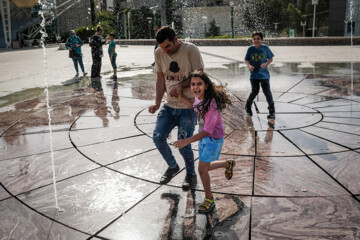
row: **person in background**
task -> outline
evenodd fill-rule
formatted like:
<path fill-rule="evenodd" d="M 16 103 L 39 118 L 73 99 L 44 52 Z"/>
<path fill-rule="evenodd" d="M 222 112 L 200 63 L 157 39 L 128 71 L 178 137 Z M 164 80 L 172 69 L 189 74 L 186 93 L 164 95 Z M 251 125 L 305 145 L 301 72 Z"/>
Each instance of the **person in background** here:
<path fill-rule="evenodd" d="M 116 60 L 117 54 L 115 50 L 116 46 L 116 44 L 114 40 L 115 39 L 115 35 L 114 33 L 110 33 L 109 35 L 109 39 L 110 41 L 108 51 L 112 67 L 113 67 L 113 76 L 109 77 L 112 79 L 117 79 L 117 69 Z"/>
<path fill-rule="evenodd" d="M 91 77 L 94 78 L 100 78 L 100 76 L 102 61 L 103 51 L 102 46 L 106 43 L 105 39 L 102 38 L 103 33 L 103 29 L 99 24 L 96 29 L 96 33 L 92 36 L 89 44 L 91 48 L 92 58 L 93 62 L 91 70 Z"/>
<path fill-rule="evenodd" d="M 83 73 L 83 76 L 86 76 L 87 74 L 84 69 L 84 65 L 83 64 L 81 47 L 83 44 L 82 40 L 77 36 L 75 31 L 73 30 L 70 31 L 70 36 L 67 40 L 65 45 L 68 50 L 71 51 L 72 51 L 72 58 L 76 72 L 75 78 L 79 76 L 78 64 L 80 67 Z"/>

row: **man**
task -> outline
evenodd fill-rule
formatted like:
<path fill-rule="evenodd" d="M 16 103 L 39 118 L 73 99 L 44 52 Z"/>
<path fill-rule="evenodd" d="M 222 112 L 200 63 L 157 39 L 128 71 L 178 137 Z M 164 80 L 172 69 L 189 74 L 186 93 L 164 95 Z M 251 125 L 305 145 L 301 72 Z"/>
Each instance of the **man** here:
<path fill-rule="evenodd" d="M 199 50 L 195 45 L 179 41 L 173 29 L 168 26 L 162 26 L 155 36 L 159 46 L 155 53 L 155 58 L 157 75 L 156 90 L 156 98 L 155 105 L 149 106 L 149 112 L 154 113 L 158 110 L 165 92 L 167 93 L 166 100 L 158 115 L 155 129 L 153 135 L 153 141 L 164 159 L 168 163 L 168 168 L 160 180 L 161 184 L 167 184 L 180 169 L 167 142 L 167 137 L 174 127 L 178 125 L 178 139 L 184 139 L 192 136 L 196 123 L 197 115 L 193 109 L 189 107 L 177 98 L 177 91 L 182 90 L 182 95 L 193 101 L 193 95 L 190 90 L 190 83 L 189 74 L 196 70 L 203 70 L 204 66 Z M 194 163 L 194 155 L 190 144 L 179 150 L 185 161 L 186 175 L 183 185 L 184 190 L 196 185 L 196 177 Z"/>
<path fill-rule="evenodd" d="M 93 62 L 91 70 L 91 77 L 94 78 L 100 78 L 100 76 L 102 61 L 103 52 L 102 45 L 106 43 L 106 41 L 102 38 L 103 30 L 101 26 L 97 26 L 96 32 L 94 36 L 91 37 L 90 44 Z"/>

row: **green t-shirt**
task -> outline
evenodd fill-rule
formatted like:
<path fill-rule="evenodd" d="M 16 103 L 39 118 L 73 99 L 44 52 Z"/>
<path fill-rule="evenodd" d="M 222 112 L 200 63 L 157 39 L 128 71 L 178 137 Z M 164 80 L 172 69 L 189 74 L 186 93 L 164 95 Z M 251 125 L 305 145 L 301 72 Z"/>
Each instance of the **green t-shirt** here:
<path fill-rule="evenodd" d="M 114 40 L 110 42 L 108 50 L 109 56 L 110 58 L 111 54 L 112 48 L 114 48 L 113 58 L 114 57 L 118 56 L 117 55 L 115 51 L 116 45 L 115 41 Z"/>

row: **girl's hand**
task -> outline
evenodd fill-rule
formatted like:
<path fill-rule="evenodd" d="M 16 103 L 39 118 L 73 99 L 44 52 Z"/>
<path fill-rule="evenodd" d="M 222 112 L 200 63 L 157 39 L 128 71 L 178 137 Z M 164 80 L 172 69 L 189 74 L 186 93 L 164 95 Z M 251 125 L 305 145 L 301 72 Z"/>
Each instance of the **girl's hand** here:
<path fill-rule="evenodd" d="M 113 57 L 110 57 L 110 61 L 112 61 Z"/>
<path fill-rule="evenodd" d="M 175 142 L 174 141 L 174 145 L 177 149 L 181 150 L 180 149 L 188 145 L 189 144 L 188 139 L 182 139 L 180 140 L 179 140 Z"/>
<path fill-rule="evenodd" d="M 78 47 L 80 45 L 76 44 L 75 43 L 75 47 Z"/>
<path fill-rule="evenodd" d="M 251 65 L 248 65 L 248 68 L 251 72 L 254 71 L 255 67 Z"/>
<path fill-rule="evenodd" d="M 268 64 L 265 63 L 261 64 L 260 68 L 261 67 L 263 69 L 264 69 L 268 66 L 266 65 Z"/>

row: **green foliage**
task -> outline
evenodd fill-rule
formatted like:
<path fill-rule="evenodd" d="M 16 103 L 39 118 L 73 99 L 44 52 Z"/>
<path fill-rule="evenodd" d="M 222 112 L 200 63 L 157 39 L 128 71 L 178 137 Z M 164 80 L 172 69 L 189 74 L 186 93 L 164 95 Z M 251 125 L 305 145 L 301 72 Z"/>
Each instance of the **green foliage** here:
<path fill-rule="evenodd" d="M 114 33 L 116 28 L 116 19 L 114 13 L 109 11 L 103 10 L 97 13 L 96 12 L 95 21 L 96 25 L 98 25 L 98 24 L 102 26 L 104 30 L 104 36 L 105 36 L 111 33 Z"/>
<path fill-rule="evenodd" d="M 319 4 L 316 7 L 316 22 L 315 24 L 317 28 L 323 26 L 327 26 L 328 24 L 328 18 L 329 14 L 328 9 L 329 11 L 328 4 L 328 0 L 319 0 Z M 314 6 L 311 1 L 306 4 L 305 11 L 307 24 L 308 26 L 312 26 L 313 22 L 313 18 Z"/>
<path fill-rule="evenodd" d="M 82 27 L 75 29 L 76 34 L 78 35 L 83 42 L 88 42 L 89 38 L 95 34 L 96 30 L 95 31 L 95 26 L 90 25 L 86 27 Z"/>
<path fill-rule="evenodd" d="M 295 7 L 296 0 L 248 0 L 244 5 L 244 22 L 247 28 L 251 30 L 266 30 L 275 31 L 275 23 L 277 23 L 277 32 L 280 32 L 285 29 L 290 28 L 298 28 L 297 25 L 301 25 L 299 19 L 301 19 L 301 11 Z M 292 25 L 288 25 L 290 20 Z M 298 21 L 297 23 L 294 22 Z"/>
<path fill-rule="evenodd" d="M 209 30 L 206 34 L 206 37 L 213 36 L 218 36 L 222 35 L 220 33 L 220 27 L 216 26 L 216 23 L 214 18 L 210 23 L 209 26 L 210 24 Z"/>
<path fill-rule="evenodd" d="M 287 24 L 284 29 L 287 33 L 289 29 L 294 29 L 299 32 L 302 31 L 302 26 L 301 28 L 300 22 L 305 20 L 305 16 L 302 15 L 301 10 L 297 9 L 291 2 L 286 9 L 283 9 L 281 14 L 282 14 L 284 22 L 288 23 Z"/>
<path fill-rule="evenodd" d="M 138 39 L 148 39 L 150 34 L 150 29 L 153 33 L 152 28 L 153 28 L 152 21 L 150 25 L 147 18 L 149 18 L 153 19 L 153 15 L 151 10 L 147 7 L 144 7 L 144 6 L 139 9 L 135 9 L 131 10 L 131 38 Z"/>

